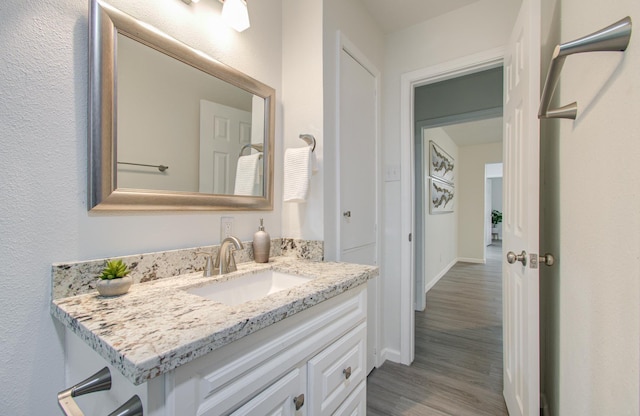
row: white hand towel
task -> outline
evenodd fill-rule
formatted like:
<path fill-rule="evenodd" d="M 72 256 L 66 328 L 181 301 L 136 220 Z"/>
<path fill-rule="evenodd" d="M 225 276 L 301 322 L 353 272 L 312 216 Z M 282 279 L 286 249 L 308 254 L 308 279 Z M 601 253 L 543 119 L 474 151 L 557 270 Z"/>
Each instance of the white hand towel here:
<path fill-rule="evenodd" d="M 259 181 L 259 166 L 261 165 L 259 162 L 261 154 L 259 153 L 239 157 L 236 172 L 234 192 L 235 195 L 256 195 L 256 185 Z"/>
<path fill-rule="evenodd" d="M 286 149 L 284 157 L 284 187 L 283 198 L 284 202 L 293 202 L 300 203 L 305 202 L 307 197 L 312 166 L 311 147 L 302 147 L 298 148 Z"/>
<path fill-rule="evenodd" d="M 312 151 L 311 154 L 311 163 L 312 169 L 311 167 L 312 173 L 312 175 L 315 175 L 318 171 L 319 170 L 318 163 L 315 151 Z"/>

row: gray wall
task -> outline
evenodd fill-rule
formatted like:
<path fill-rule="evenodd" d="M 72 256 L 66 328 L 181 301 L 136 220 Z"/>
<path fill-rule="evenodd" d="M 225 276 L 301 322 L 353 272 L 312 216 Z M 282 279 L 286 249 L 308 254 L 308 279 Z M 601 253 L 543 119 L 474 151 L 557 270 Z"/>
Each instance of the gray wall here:
<path fill-rule="evenodd" d="M 488 70 L 448 80 L 426 85 L 416 88 L 415 93 L 415 120 L 423 126 L 427 124 L 431 126 L 440 125 L 442 120 L 456 115 L 457 122 L 502 116 L 503 86 L 503 68 L 499 67 Z"/>

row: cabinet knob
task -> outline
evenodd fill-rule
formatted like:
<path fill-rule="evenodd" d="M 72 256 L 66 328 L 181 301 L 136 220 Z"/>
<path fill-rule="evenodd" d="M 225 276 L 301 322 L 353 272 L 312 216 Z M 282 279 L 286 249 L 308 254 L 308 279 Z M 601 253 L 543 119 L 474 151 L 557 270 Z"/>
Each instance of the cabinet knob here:
<path fill-rule="evenodd" d="M 297 411 L 301 409 L 303 407 L 304 403 L 304 394 L 300 394 L 300 395 L 294 398 L 293 401 L 295 405 L 295 410 Z"/>
<path fill-rule="evenodd" d="M 347 368 L 343 370 L 343 374 L 345 375 L 345 379 L 349 379 L 352 373 L 351 367 L 347 367 Z"/>
<path fill-rule="evenodd" d="M 351 211 L 349 210 L 350 211 L 345 211 L 343 212 L 343 216 L 346 218 L 351 218 Z"/>

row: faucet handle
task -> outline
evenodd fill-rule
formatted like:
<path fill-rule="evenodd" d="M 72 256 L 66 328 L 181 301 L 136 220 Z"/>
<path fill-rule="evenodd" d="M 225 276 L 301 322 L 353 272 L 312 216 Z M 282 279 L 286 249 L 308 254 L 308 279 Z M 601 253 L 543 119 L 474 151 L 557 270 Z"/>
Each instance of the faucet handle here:
<path fill-rule="evenodd" d="M 210 277 L 214 275 L 214 262 L 213 257 L 214 253 L 212 252 L 197 252 L 198 255 L 202 255 L 206 256 L 205 265 L 203 271 L 203 277 Z"/>
<path fill-rule="evenodd" d="M 230 248 L 228 252 L 227 267 L 227 272 L 233 272 L 237 271 L 237 268 L 234 254 L 235 248 Z"/>

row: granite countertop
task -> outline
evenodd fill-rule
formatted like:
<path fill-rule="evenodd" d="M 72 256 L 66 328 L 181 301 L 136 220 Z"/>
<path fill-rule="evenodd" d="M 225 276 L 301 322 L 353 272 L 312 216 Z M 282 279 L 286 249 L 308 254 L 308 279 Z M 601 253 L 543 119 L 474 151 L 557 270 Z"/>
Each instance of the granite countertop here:
<path fill-rule="evenodd" d="M 221 347 L 360 285 L 378 274 L 378 267 L 343 263 L 309 261 L 286 257 L 274 257 L 266 265 L 251 262 L 238 264 L 238 271 L 223 276 L 203 277 L 201 271 L 133 285 L 128 293 L 119 297 L 107 298 L 99 296 L 97 292 L 52 300 L 51 313 L 136 385 L 163 374 Z M 227 280 L 247 274 L 269 269 L 313 278 L 308 283 L 235 306 L 229 306 L 190 294 L 184 290 L 222 280 Z"/>

